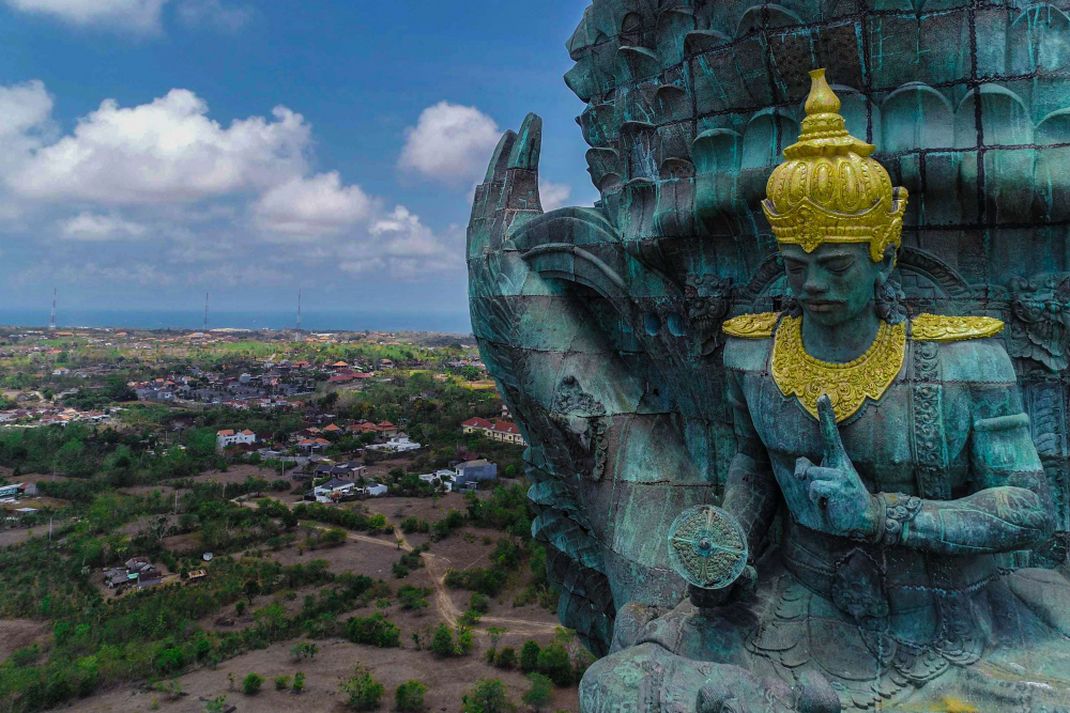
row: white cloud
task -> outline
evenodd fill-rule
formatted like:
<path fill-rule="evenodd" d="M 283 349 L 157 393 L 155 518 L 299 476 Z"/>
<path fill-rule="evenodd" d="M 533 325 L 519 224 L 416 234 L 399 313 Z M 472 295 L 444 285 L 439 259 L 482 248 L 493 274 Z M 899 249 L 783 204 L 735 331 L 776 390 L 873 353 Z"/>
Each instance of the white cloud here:
<path fill-rule="evenodd" d="M 178 19 L 189 26 L 194 27 L 206 26 L 221 30 L 232 32 L 239 30 L 252 18 L 252 8 L 245 5 L 225 4 L 219 0 L 184 0 L 176 7 Z"/>
<path fill-rule="evenodd" d="M 440 238 L 424 225 L 419 217 L 403 206 L 396 206 L 393 211 L 372 221 L 369 227 L 370 244 L 352 244 L 346 247 L 340 268 L 348 273 L 361 274 L 384 272 L 392 277 L 400 279 L 414 279 L 432 273 L 456 271 L 463 266 L 463 244 L 458 240 L 456 245 L 450 245 L 450 240 Z"/>
<path fill-rule="evenodd" d="M 540 179 L 539 186 L 541 203 L 544 211 L 548 212 L 563 206 L 571 196 L 572 190 L 570 186 L 566 184 L 560 184 Z"/>
<path fill-rule="evenodd" d="M 406 142 L 399 160 L 400 167 L 429 179 L 453 186 L 466 185 L 482 176 L 493 151 L 502 133 L 492 119 L 474 107 L 460 106 L 443 101 L 422 111 L 416 126 L 406 130 Z"/>
<path fill-rule="evenodd" d="M 46 15 L 74 25 L 83 26 L 96 25 L 111 28 L 120 27 L 140 33 L 152 33 L 160 30 L 161 10 L 169 0 L 6 0 L 7 4 L 18 10 L 31 13 Z"/>
<path fill-rule="evenodd" d="M 110 214 L 97 214 L 85 211 L 60 223 L 61 234 L 67 239 L 85 241 L 107 241 L 139 238 L 145 235 L 147 228 L 142 224 L 126 220 L 116 215 Z"/>
<path fill-rule="evenodd" d="M 42 82 L 34 80 L 25 83 L 6 86 L 0 86 L 0 177 L 12 170 L 35 149 L 42 145 L 46 135 L 53 127 L 50 119 L 53 103 Z"/>
<path fill-rule="evenodd" d="M 281 105 L 272 111 L 274 120 L 257 117 L 234 121 L 227 129 L 207 117 L 207 103 L 188 90 L 174 88 L 163 97 L 132 108 L 122 108 L 113 100 L 105 100 L 98 109 L 80 120 L 73 134 L 36 150 L 8 180 L 12 190 L 26 197 L 50 200 L 71 199 L 113 205 L 180 203 L 273 185 L 303 173 L 310 132 L 302 117 Z"/>
<path fill-rule="evenodd" d="M 98 109 L 80 118 L 73 130 L 60 134 L 52 121 L 53 102 L 41 81 L 0 87 L 0 230 L 7 239 L 31 241 L 38 259 L 21 269 L 22 280 L 63 273 L 63 280 L 85 285 L 104 280 L 139 285 L 227 284 L 256 286 L 292 284 L 296 270 L 316 273 L 324 284 L 346 284 L 357 274 L 371 282 L 463 275 L 463 230 L 433 231 L 416 213 L 401 205 L 385 211 L 386 201 L 344 181 L 336 170 L 310 174 L 311 130 L 300 115 L 280 106 L 271 117 L 250 117 L 224 125 L 212 118 L 205 102 L 188 90 L 176 89 L 149 103 L 127 107 L 106 99 Z"/>
<path fill-rule="evenodd" d="M 306 178 L 296 177 L 267 191 L 254 205 L 254 217 L 257 224 L 266 231 L 298 236 L 317 236 L 335 233 L 369 217 L 373 201 L 357 186 L 342 186 L 338 172 L 330 172 Z"/>

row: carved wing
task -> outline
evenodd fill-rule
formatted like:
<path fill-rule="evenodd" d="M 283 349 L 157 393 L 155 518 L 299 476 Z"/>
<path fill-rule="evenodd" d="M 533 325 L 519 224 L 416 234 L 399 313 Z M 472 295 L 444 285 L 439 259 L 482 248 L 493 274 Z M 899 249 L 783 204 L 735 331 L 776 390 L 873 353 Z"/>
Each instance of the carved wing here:
<path fill-rule="evenodd" d="M 478 188 L 467 240 L 472 321 L 484 360 L 530 445 L 525 454 L 531 499 L 538 513 L 532 533 L 548 547 L 550 579 L 561 589 L 559 612 L 562 622 L 578 631 L 595 652 L 607 650 L 617 605 L 636 599 L 670 605 L 683 593 L 683 584 L 669 569 L 664 533 L 682 507 L 708 498 L 708 447 L 703 429 L 689 431 L 680 403 L 697 400 L 701 386 L 696 382 L 683 325 L 685 317 L 666 308 L 679 303 L 679 288 L 625 249 L 616 230 L 599 208 L 568 208 L 542 214 L 537 179 L 541 121 L 530 114 L 519 133 L 507 132 L 496 150 L 485 182 Z M 608 581 L 636 584 L 611 592 Z M 660 582 L 659 595 L 651 598 L 650 582 Z"/>

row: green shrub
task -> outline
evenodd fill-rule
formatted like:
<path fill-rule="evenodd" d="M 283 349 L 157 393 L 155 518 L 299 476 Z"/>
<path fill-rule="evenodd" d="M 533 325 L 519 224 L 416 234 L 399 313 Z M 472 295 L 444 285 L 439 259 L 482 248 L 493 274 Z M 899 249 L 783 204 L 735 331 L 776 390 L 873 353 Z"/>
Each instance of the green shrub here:
<path fill-rule="evenodd" d="M 403 713 L 419 713 L 425 710 L 425 706 L 424 697 L 427 690 L 427 686 L 419 681 L 413 680 L 408 680 L 397 687 L 395 695 L 395 709 Z"/>
<path fill-rule="evenodd" d="M 264 681 L 264 678 L 255 672 L 251 672 L 243 679 L 242 686 L 243 693 L 246 695 L 256 695 L 260 690 Z"/>
<path fill-rule="evenodd" d="M 274 681 L 276 690 L 285 690 L 289 688 L 290 684 L 290 677 L 286 675 L 280 675 L 275 677 Z"/>
<path fill-rule="evenodd" d="M 367 711 L 379 708 L 384 689 L 383 685 L 375 680 L 367 669 L 358 666 L 354 676 L 342 684 L 341 689 L 348 696 L 347 704 L 351 709 L 359 711 Z"/>
<path fill-rule="evenodd" d="M 295 673 L 291 687 L 291 691 L 296 694 L 300 693 L 304 690 L 305 684 L 305 674 L 302 672 Z"/>
<path fill-rule="evenodd" d="M 440 624 L 435 630 L 432 637 L 430 648 L 433 653 L 439 657 L 449 657 L 454 655 L 454 641 L 452 629 L 445 624 Z"/>
<path fill-rule="evenodd" d="M 404 585 L 398 591 L 398 598 L 402 609 L 409 610 L 423 609 L 428 607 L 428 597 L 431 593 L 430 588 L 422 588 L 409 585 Z"/>
<path fill-rule="evenodd" d="M 573 671 L 571 659 L 564 647 L 557 643 L 551 643 L 539 652 L 537 658 L 537 668 L 538 672 L 548 677 L 557 685 L 563 687 L 572 684 Z"/>
<path fill-rule="evenodd" d="M 388 620 L 380 612 L 367 617 L 354 617 L 346 621 L 345 630 L 346 637 L 354 643 L 372 645 L 382 648 L 400 647 L 400 629 Z"/>
<path fill-rule="evenodd" d="M 510 670 L 516 667 L 517 663 L 517 656 L 514 648 L 510 647 L 503 647 L 497 654 L 494 664 L 497 667 L 506 670 Z"/>
<path fill-rule="evenodd" d="M 553 693 L 553 681 L 546 676 L 538 673 L 531 673 L 528 677 L 531 683 L 529 690 L 523 696 L 523 702 L 529 705 L 537 711 L 540 711 L 552 701 Z"/>
<path fill-rule="evenodd" d="M 467 692 L 462 699 L 462 713 L 511 713 L 516 710 L 516 706 L 510 699 L 503 683 L 497 679 L 486 679 L 478 682 L 473 689 Z"/>
<path fill-rule="evenodd" d="M 540 648 L 536 641 L 531 640 L 526 641 L 521 650 L 519 661 L 521 671 L 525 673 L 530 673 L 538 670 L 538 660 L 540 652 Z"/>

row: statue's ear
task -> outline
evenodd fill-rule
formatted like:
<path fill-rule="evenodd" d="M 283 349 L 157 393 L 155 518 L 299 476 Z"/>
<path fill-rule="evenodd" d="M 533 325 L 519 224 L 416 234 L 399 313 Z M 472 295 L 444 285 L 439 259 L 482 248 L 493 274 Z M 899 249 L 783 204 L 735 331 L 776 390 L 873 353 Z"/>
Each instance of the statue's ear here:
<path fill-rule="evenodd" d="M 897 252 L 894 247 L 890 247 L 884 252 L 884 257 L 878 266 L 878 284 L 882 285 L 890 279 L 896 264 Z"/>

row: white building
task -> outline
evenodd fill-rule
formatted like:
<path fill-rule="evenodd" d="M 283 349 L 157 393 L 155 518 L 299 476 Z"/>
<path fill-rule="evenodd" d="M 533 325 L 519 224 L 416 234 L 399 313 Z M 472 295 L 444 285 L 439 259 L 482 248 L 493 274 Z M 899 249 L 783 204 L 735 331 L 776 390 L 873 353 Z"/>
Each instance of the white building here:
<path fill-rule="evenodd" d="M 364 494 L 369 497 L 380 497 L 386 495 L 388 492 L 388 487 L 384 484 L 373 482 L 366 485 L 363 489 Z"/>
<path fill-rule="evenodd" d="M 237 432 L 231 429 L 225 429 L 217 432 L 217 449 L 222 450 L 228 447 L 236 445 L 254 445 L 257 441 L 256 433 L 248 429 Z"/>
<path fill-rule="evenodd" d="M 367 446 L 368 449 L 373 450 L 399 453 L 417 450 L 421 448 L 422 444 L 412 441 L 407 434 L 402 433 L 393 437 L 385 443 L 381 444 L 375 444 Z"/>
<path fill-rule="evenodd" d="M 456 471 L 446 469 L 442 469 L 432 473 L 419 475 L 418 478 L 422 481 L 434 486 L 441 486 L 445 492 L 452 492 L 456 477 Z"/>

